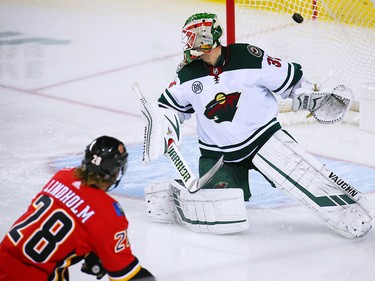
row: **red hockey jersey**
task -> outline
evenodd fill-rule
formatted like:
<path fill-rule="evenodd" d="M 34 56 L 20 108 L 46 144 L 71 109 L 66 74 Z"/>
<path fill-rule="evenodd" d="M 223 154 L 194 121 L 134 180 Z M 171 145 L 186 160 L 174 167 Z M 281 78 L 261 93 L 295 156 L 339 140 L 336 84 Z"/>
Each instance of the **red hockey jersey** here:
<path fill-rule="evenodd" d="M 83 186 L 79 180 L 75 179 L 73 175 L 74 169 L 62 169 L 46 184 L 42 190 L 32 201 L 27 211 L 16 221 L 0 244 L 0 280 L 9 281 L 30 280 L 68 280 L 68 266 L 79 261 L 89 252 L 93 252 L 99 257 L 111 280 L 127 280 L 133 277 L 141 268 L 136 257 L 132 254 L 127 235 L 128 222 L 122 209 L 118 202 L 102 190 L 87 186 Z"/>

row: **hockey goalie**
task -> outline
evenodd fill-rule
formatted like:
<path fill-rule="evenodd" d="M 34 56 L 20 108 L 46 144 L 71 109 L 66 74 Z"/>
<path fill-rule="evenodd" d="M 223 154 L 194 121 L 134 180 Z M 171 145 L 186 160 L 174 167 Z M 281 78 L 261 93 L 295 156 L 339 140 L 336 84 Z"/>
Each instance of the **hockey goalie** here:
<path fill-rule="evenodd" d="M 226 46 L 220 45 L 223 31 L 216 14 L 200 13 L 191 16 L 186 20 L 182 32 L 184 47 L 184 59 L 179 66 L 174 81 L 163 92 L 158 100 L 158 105 L 151 115 L 146 113 L 145 158 L 154 161 L 161 155 L 168 154 L 167 143 L 174 143 L 169 131 L 178 131 L 176 125 L 166 130 L 164 117 L 166 112 L 174 112 L 178 125 L 187 116 L 195 113 L 200 154 L 199 163 L 199 177 L 195 183 L 204 176 L 204 180 L 197 184 L 187 186 L 181 174 L 179 180 L 152 184 L 145 189 L 145 194 L 148 212 L 151 218 L 158 221 L 174 221 L 196 232 L 213 233 L 232 233 L 246 230 L 249 225 L 244 201 L 249 201 L 251 197 L 249 178 L 249 170 L 253 169 L 263 175 L 272 186 L 282 190 L 308 208 L 338 234 L 349 238 L 360 237 L 369 232 L 374 215 L 374 209 L 363 194 L 301 147 L 293 137 L 283 129 L 277 119 L 278 107 L 275 95 L 292 99 L 292 111 L 304 110 L 318 122 L 324 124 L 330 124 L 341 121 L 353 101 L 353 95 L 350 89 L 344 85 L 323 89 L 318 85 L 310 83 L 304 78 L 301 65 L 270 56 L 260 48 L 249 44 L 237 43 Z"/>

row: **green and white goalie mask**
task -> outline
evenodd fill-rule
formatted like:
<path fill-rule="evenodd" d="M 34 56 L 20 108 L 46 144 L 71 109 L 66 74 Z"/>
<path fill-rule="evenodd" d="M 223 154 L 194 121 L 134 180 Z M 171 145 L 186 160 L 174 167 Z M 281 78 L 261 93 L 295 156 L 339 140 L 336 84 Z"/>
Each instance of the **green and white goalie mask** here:
<path fill-rule="evenodd" d="M 184 45 L 183 49 L 184 51 L 184 61 L 180 64 L 184 65 L 188 64 L 195 60 L 199 59 L 201 55 L 210 51 L 220 45 L 221 39 L 223 35 L 223 30 L 219 21 L 216 14 L 204 13 L 199 13 L 193 15 L 187 19 L 182 30 L 182 42 Z"/>

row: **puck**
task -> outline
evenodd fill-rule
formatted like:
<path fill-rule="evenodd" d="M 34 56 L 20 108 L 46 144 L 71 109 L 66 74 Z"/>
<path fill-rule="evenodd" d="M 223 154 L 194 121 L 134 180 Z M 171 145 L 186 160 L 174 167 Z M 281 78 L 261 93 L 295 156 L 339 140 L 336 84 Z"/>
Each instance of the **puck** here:
<path fill-rule="evenodd" d="M 292 17 L 294 21 L 298 23 L 302 23 L 304 19 L 299 13 L 294 13 Z"/>

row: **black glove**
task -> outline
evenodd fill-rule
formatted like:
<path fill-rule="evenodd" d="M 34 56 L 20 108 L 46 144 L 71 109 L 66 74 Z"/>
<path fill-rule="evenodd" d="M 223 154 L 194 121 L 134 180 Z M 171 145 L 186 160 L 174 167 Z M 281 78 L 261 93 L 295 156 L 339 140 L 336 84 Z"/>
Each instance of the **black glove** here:
<path fill-rule="evenodd" d="M 90 252 L 84 259 L 85 259 L 85 261 L 82 265 L 81 271 L 88 274 L 95 275 L 97 279 L 98 280 L 102 278 L 106 273 L 106 272 L 98 256 L 97 256 L 92 252 Z"/>

